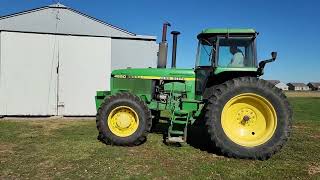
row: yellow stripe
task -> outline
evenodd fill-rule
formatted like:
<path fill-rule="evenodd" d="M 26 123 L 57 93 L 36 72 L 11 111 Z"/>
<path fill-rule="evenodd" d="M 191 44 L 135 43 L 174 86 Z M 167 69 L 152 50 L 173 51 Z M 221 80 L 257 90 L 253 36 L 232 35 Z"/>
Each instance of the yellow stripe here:
<path fill-rule="evenodd" d="M 156 79 L 161 80 L 159 79 L 164 80 L 182 80 L 191 81 L 195 81 L 195 78 L 188 78 L 172 77 L 168 77 L 152 76 L 134 76 L 120 75 L 116 75 L 113 77 L 120 78 L 126 78 L 141 79 Z"/>
<path fill-rule="evenodd" d="M 184 80 L 191 81 L 195 81 L 195 78 L 184 78 Z"/>

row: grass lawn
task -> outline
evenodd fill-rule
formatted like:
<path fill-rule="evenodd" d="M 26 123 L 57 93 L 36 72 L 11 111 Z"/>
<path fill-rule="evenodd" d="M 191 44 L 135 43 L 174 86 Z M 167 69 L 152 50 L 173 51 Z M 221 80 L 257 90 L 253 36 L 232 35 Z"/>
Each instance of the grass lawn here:
<path fill-rule="evenodd" d="M 232 159 L 217 155 L 206 147 L 205 133 L 195 127 L 191 132 L 194 136 L 190 136 L 190 143 L 180 147 L 168 147 L 162 143 L 162 135 L 155 133 L 149 134 L 147 142 L 137 147 L 123 147 L 107 146 L 96 140 L 97 132 L 94 120 L 28 120 L 0 120 L 0 179 L 87 179 L 91 178 L 98 179 L 227 179 L 231 178 L 242 179 L 320 179 L 320 97 L 295 97 L 290 99 L 294 110 L 294 120 L 292 137 L 282 151 L 266 161 L 259 161 Z"/>

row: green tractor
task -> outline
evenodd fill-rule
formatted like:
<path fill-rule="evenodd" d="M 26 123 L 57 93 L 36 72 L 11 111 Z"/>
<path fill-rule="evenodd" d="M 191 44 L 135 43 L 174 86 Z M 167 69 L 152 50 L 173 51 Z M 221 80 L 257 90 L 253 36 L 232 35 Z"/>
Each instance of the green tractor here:
<path fill-rule="evenodd" d="M 205 29 L 197 37 L 199 41 L 195 69 L 176 69 L 176 57 L 177 37 L 179 32 L 173 30 L 172 67 L 166 69 L 167 59 L 167 46 L 166 36 L 168 23 L 164 23 L 162 41 L 159 46 L 158 67 L 154 68 L 135 69 L 133 68 L 114 70 L 111 75 L 111 91 L 97 91 L 96 102 L 97 111 L 96 122 L 99 133 L 98 139 L 108 144 L 123 146 L 132 146 L 141 144 L 146 141 L 148 133 L 161 113 L 167 116 L 168 129 L 164 133 L 166 143 L 187 142 L 187 129 L 196 122 L 205 124 L 212 145 L 218 149 L 223 155 L 236 158 L 257 159 L 263 160 L 267 159 L 280 150 L 289 137 L 291 128 L 292 112 L 288 101 L 283 92 L 272 84 L 259 78 L 263 73 L 264 68 L 267 63 L 272 62 L 276 59 L 277 53 L 271 52 L 272 58 L 257 63 L 256 40 L 258 33 L 253 29 Z"/>

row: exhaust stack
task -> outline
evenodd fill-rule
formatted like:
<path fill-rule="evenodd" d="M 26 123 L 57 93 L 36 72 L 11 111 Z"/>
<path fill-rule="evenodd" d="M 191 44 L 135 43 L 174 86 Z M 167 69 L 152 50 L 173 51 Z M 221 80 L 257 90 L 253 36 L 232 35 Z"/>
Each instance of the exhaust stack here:
<path fill-rule="evenodd" d="M 172 31 L 171 34 L 173 35 L 173 39 L 172 52 L 172 61 L 171 66 L 172 68 L 176 68 L 176 59 L 177 43 L 177 38 L 180 33 L 181 32 L 176 31 Z"/>
<path fill-rule="evenodd" d="M 158 61 L 157 68 L 166 68 L 167 60 L 168 45 L 166 37 L 167 35 L 167 30 L 168 26 L 171 26 L 170 23 L 166 22 L 163 24 L 162 35 L 162 40 L 159 44 L 159 48 Z"/>

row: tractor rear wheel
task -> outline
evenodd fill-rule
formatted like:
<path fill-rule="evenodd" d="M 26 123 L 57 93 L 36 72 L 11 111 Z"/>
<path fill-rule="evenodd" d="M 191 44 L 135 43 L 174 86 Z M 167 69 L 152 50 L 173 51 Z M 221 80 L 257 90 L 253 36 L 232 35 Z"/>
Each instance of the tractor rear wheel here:
<path fill-rule="evenodd" d="M 280 90 L 270 83 L 264 80 L 253 77 L 240 77 L 225 82 L 214 87 L 210 97 L 209 96 L 205 114 L 206 124 L 210 136 L 216 147 L 220 149 L 223 154 L 230 157 L 240 158 L 265 160 L 281 149 L 284 144 L 287 140 L 290 134 L 292 115 L 292 111 L 285 95 Z"/>
<path fill-rule="evenodd" d="M 151 113 L 149 109 L 145 103 L 138 97 L 132 94 L 128 93 L 119 93 L 106 98 L 98 110 L 96 118 L 96 122 L 99 133 L 98 139 L 102 141 L 107 144 L 119 145 L 128 146 L 138 145 L 145 142 L 147 135 L 150 130 L 152 124 Z"/>

